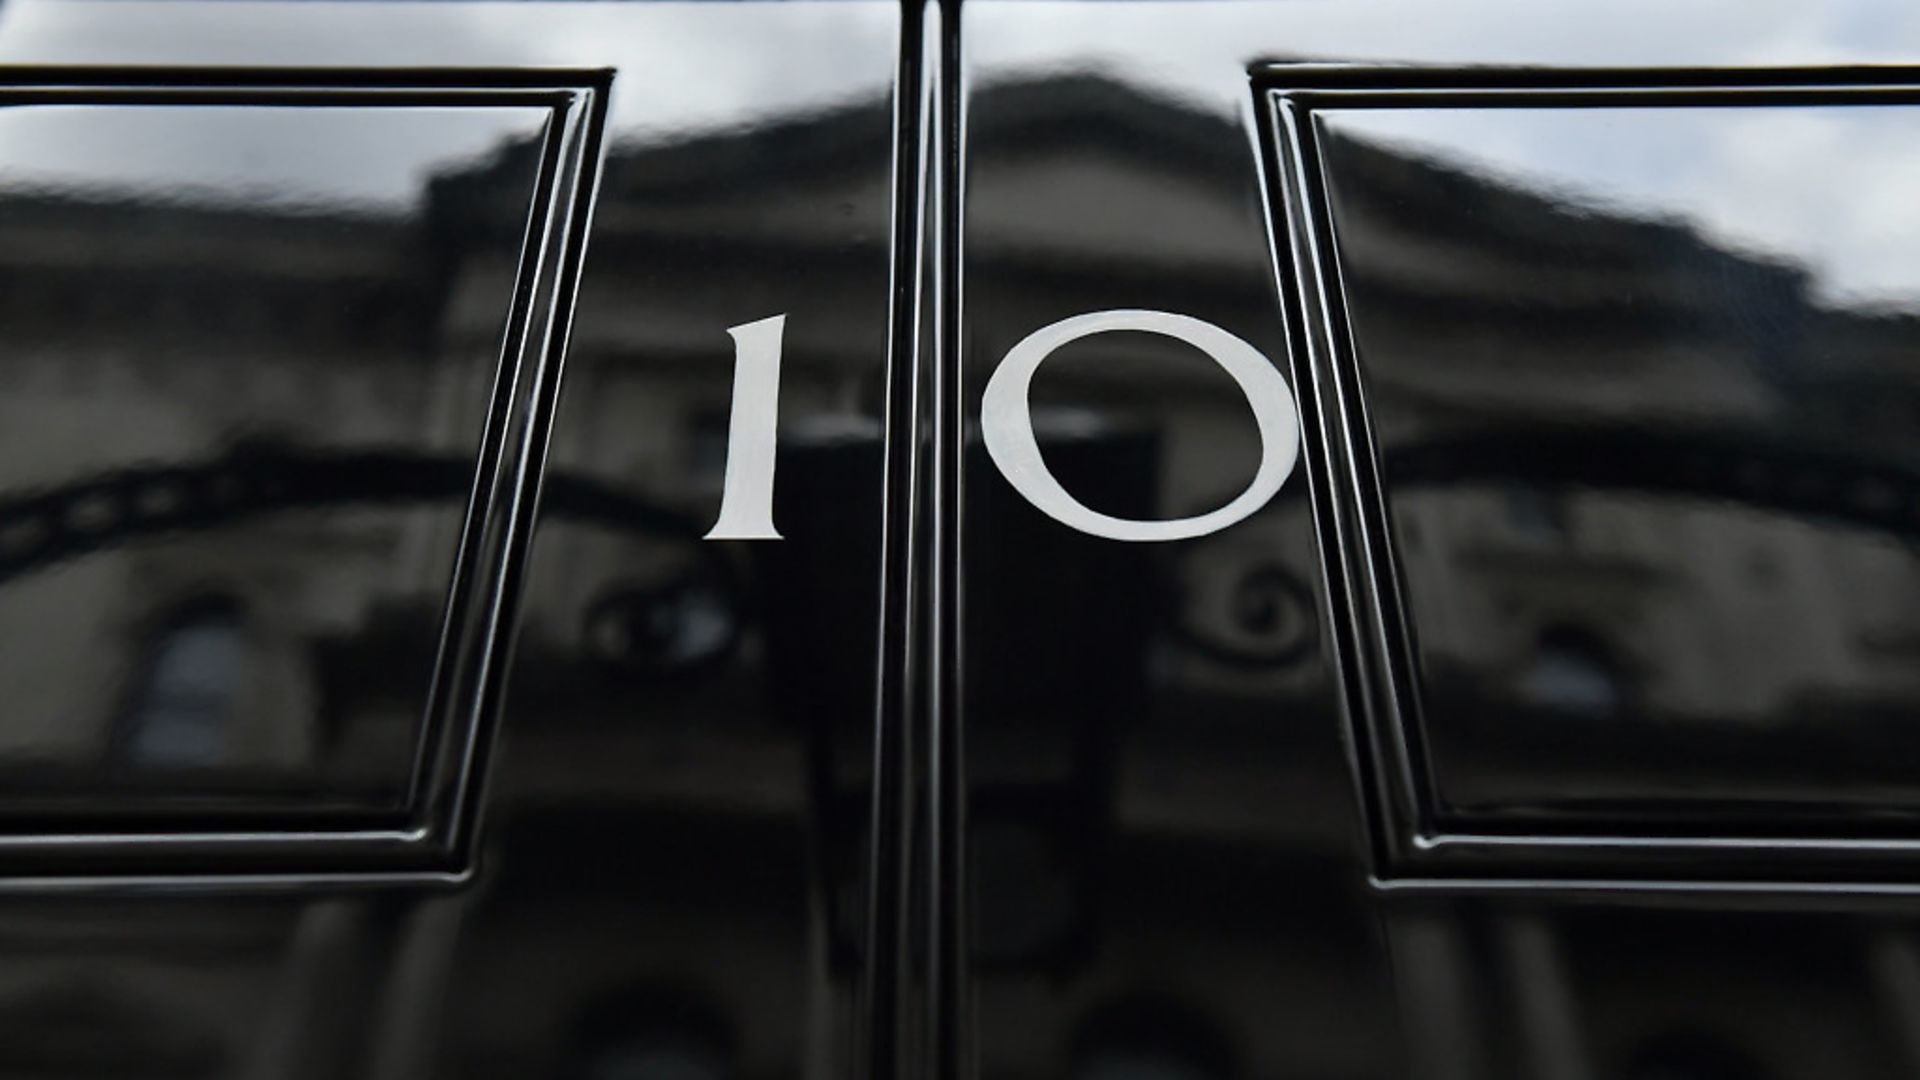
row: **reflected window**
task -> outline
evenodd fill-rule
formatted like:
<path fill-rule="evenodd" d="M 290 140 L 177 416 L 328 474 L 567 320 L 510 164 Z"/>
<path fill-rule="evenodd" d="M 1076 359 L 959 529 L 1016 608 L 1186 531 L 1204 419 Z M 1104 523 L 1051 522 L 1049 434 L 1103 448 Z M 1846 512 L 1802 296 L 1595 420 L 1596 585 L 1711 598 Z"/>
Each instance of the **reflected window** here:
<path fill-rule="evenodd" d="M 1516 485 L 1506 488 L 1504 498 L 1508 525 L 1519 539 L 1538 544 L 1550 544 L 1565 540 L 1570 532 L 1566 503 L 1560 493 L 1536 486 Z"/>
<path fill-rule="evenodd" d="M 1193 1062 L 1163 1053 L 1147 1051 L 1108 1051 L 1098 1053 L 1080 1064 L 1074 1074 L 1076 1080 L 1215 1080 L 1212 1074 L 1204 1071 Z"/>
<path fill-rule="evenodd" d="M 1577 627 L 1552 627 L 1542 633 L 1530 661 L 1520 677 L 1518 688 L 1523 701 L 1540 708 L 1602 716 L 1620 711 L 1625 702 L 1623 680 L 1610 648 L 1598 637 Z"/>
<path fill-rule="evenodd" d="M 717 1008 L 687 991 L 665 986 L 622 990 L 591 1001 L 584 1013 L 567 1075 L 585 1080 L 730 1080 L 736 1073 L 730 1026 Z"/>
<path fill-rule="evenodd" d="M 594 1080 L 725 1080 L 730 1075 L 725 1062 L 709 1047 L 671 1038 L 657 1036 L 605 1049 L 594 1059 L 588 1075 Z"/>
<path fill-rule="evenodd" d="M 1075 1041 L 1070 1076 L 1075 1080 L 1223 1080 L 1236 1074 L 1231 1046 L 1212 1021 L 1185 1002 L 1170 999 L 1142 998 L 1110 1004 L 1094 1012 L 1084 1023 Z"/>
<path fill-rule="evenodd" d="M 720 491 L 724 481 L 729 447 L 731 418 L 729 409 L 717 406 L 694 410 L 687 420 L 685 431 L 685 451 L 687 474 L 701 490 Z"/>
<path fill-rule="evenodd" d="M 1634 1054 L 1623 1074 L 1623 1080 L 1772 1080 L 1752 1057 L 1717 1037 L 1697 1032 L 1676 1032 L 1652 1038 Z"/>
<path fill-rule="evenodd" d="M 736 602 L 725 590 L 724 585 L 696 571 L 663 585 L 617 585 L 598 596 L 586 612 L 584 634 L 589 654 L 611 669 L 634 674 L 655 675 L 667 672 L 692 672 L 729 658 L 738 641 L 739 629 Z"/>
<path fill-rule="evenodd" d="M 0 1075 L 48 1077 L 146 1077 L 194 1080 L 233 1075 L 229 1049 L 193 1010 L 138 993 L 131 980 L 119 981 L 111 969 L 94 976 L 59 976 L 12 988 L 0 1005 Z"/>
<path fill-rule="evenodd" d="M 230 598 L 212 597 L 193 602 L 175 616 L 153 638 L 145 671 L 136 688 L 125 726 L 122 751 L 131 764 L 171 768 L 217 765 L 227 759 L 249 652 L 241 606 Z"/>

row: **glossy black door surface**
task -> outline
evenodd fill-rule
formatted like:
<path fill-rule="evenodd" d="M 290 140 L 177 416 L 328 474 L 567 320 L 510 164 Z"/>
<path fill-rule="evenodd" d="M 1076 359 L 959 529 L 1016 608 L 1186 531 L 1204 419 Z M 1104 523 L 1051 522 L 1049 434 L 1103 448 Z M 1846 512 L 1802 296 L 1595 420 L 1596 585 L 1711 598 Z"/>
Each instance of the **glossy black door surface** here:
<path fill-rule="evenodd" d="M 1902 805 L 1912 711 L 1913 513 L 1908 212 L 1908 72 L 1851 66 L 1911 61 L 1908 16 L 1870 4 L 1770 13 L 1712 5 L 1632 5 L 1599 17 L 1506 5 L 1002 5 L 965 7 L 959 335 L 968 410 L 1002 354 L 1029 332 L 1079 310 L 1153 309 L 1202 317 L 1253 344 L 1287 370 L 1302 424 L 1297 473 L 1258 513 L 1200 538 L 1132 546 L 1081 535 L 1032 511 L 977 454 L 967 460 L 960 521 L 970 846 L 973 1051 L 986 1075 L 1693 1077 L 1899 1076 L 1915 1070 L 1907 899 L 1913 835 Z M 1045 460 L 1086 504 L 1119 516 L 1171 519 L 1222 506 L 1254 475 L 1260 449 L 1243 395 L 1204 355 L 1167 338 L 1116 332 L 1063 346 L 1032 381 Z M 996 951 L 1050 917 L 1071 931 L 1022 956 Z M 1022 769 L 1039 752 L 1075 763 L 1048 779 Z"/>
<path fill-rule="evenodd" d="M 890 121 L 900 13 L 887 4 L 654 7 L 47 5 L 0 5 L 0 215 L 5 341 L 0 357 L 0 608 L 5 794 L 0 801 L 7 898 L 0 901 L 0 1076 L 823 1076 L 850 1071 L 867 877 L 894 147 Z M 736 351 L 729 329 L 784 315 L 777 544 L 702 540 L 719 509 Z"/>
<path fill-rule="evenodd" d="M 435 628 L 463 514 L 458 473 L 481 444 L 519 247 L 531 207 L 547 111 L 533 107 L 333 106 L 323 98 L 287 104 L 34 103 L 26 97 L 0 113 L 0 139 L 7 147 L 9 259 L 5 443 L 9 585 L 4 594 L 8 794 L 22 813 L 149 816 L 226 797 L 258 810 L 283 801 L 316 811 L 398 806 L 430 679 Z M 434 182 L 502 149 L 501 196 L 468 220 L 435 222 Z M 361 166 L 332 178 L 273 146 L 365 145 Z M 457 259 L 473 296 L 468 326 L 433 317 Z M 386 657 L 350 658 L 355 644 L 385 636 L 393 643 Z"/>
<path fill-rule="evenodd" d="M 1333 93 L 1319 109 L 1281 97 L 1294 150 L 1318 158 L 1323 278 L 1339 280 L 1344 400 L 1366 402 L 1353 489 L 1383 594 L 1394 591 L 1406 625 L 1384 631 L 1408 660 L 1391 692 L 1430 833 L 1625 833 L 1687 840 L 1790 836 L 1807 843 L 1887 837 L 1885 872 L 1900 875 L 1909 820 L 1904 741 L 1916 701 L 1909 645 L 1915 637 L 1914 378 L 1903 350 L 1913 325 L 1906 261 L 1873 256 L 1904 222 L 1875 210 L 1875 147 L 1905 143 L 1912 114 L 1898 85 L 1809 86 L 1799 73 L 1741 73 L 1714 90 L 1552 84 L 1472 97 L 1446 91 Z M 1745 872 L 1792 879 L 1792 853 L 1767 851 Z M 1794 143 L 1830 146 L 1844 170 L 1780 148 Z M 1454 269 L 1429 274 L 1399 252 L 1443 252 Z"/>
<path fill-rule="evenodd" d="M 1920 19 L 1884 0 L 1814 6 L 1655 1 L 1573 12 L 1511 3 L 900 2 L 525 4 L 0 0 L 0 1076 L 806 1078 L 1757 1080 L 1920 1073 L 1920 783 L 1920 367 Z"/>

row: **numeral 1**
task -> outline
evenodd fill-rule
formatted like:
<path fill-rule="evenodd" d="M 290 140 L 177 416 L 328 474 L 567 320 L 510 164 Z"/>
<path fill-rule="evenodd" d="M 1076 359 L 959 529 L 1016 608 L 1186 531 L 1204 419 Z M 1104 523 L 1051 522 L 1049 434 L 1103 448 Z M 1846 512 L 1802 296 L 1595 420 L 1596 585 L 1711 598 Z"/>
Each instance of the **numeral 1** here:
<path fill-rule="evenodd" d="M 781 354 L 785 317 L 784 313 L 728 329 L 735 345 L 735 367 L 721 513 L 704 539 L 781 539 L 772 519 Z"/>

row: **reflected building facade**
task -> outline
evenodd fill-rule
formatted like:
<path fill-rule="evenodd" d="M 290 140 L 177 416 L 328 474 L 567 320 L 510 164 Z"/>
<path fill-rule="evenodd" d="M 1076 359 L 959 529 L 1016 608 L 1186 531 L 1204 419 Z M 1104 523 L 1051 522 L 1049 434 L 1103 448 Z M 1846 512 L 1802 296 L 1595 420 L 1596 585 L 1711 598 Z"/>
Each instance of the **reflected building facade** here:
<path fill-rule="evenodd" d="M 1920 406 L 1905 350 L 1920 320 L 1899 307 L 1844 308 L 1818 298 L 1813 273 L 1785 256 L 1738 248 L 1678 214 L 1568 182 L 1505 180 L 1474 162 L 1475 142 L 1497 137 L 1505 116 L 1463 119 L 1453 153 L 1370 134 L 1369 116 L 1328 119 L 1333 220 L 1423 679 L 1440 788 L 1455 813 L 1501 816 L 1667 812 L 1743 816 L 1742 803 L 1829 814 L 1838 806 L 1905 807 L 1912 797 L 1900 767 L 1920 690 L 1912 652 L 1920 636 L 1920 571 L 1910 507 L 1920 450 L 1913 436 Z M 1631 109 L 1566 115 L 1567 130 L 1640 122 Z M 1715 114 L 1668 109 L 1663 123 L 1694 122 L 1703 140 Z M 1795 183 L 1761 175 L 1754 187 Z"/>
<path fill-rule="evenodd" d="M 385 205 L 249 190 L 242 181 L 148 188 L 23 179 L 0 199 L 6 327 L 0 625 L 8 644 L 0 688 L 13 705 L 0 731 L 0 761 L 29 813 L 94 813 L 105 804 L 154 812 L 217 813 L 222 799 L 285 800 L 371 814 L 397 805 L 405 783 L 461 520 L 464 485 L 437 475 L 475 453 L 488 406 L 533 174 L 533 155 L 515 151 L 500 166 L 500 206 L 491 221 L 423 188 Z M 424 174 L 541 130 L 541 114 L 485 124 L 468 145 L 415 162 Z M 352 118 L 367 140 L 444 131 L 434 110 L 395 110 Z M 154 137 L 192 141 L 222 110 L 157 108 L 145 118 Z M 282 109 L 285 131 L 329 134 L 339 110 Z M 104 109 L 67 118 L 66 138 L 118 117 Z M 4 118 L 33 136 L 34 108 Z M 405 645 L 368 649 L 384 637 Z"/>
<path fill-rule="evenodd" d="M 889 110 L 870 101 L 753 128 L 614 146 L 607 160 L 522 621 L 480 877 L 457 893 L 174 908 L 158 927 L 106 902 L 8 912 L 0 1002 L 0 1071 L 24 1075 L 696 1078 L 842 1076 L 862 943 L 881 456 L 881 272 L 887 255 Z M 1920 1060 L 1891 1033 L 1920 993 L 1920 953 L 1897 924 L 1866 940 L 1830 919 L 1732 920 L 1710 939 L 1674 913 L 1514 910 L 1486 900 L 1367 906 L 1307 498 L 1297 483 L 1237 531 L 1161 552 L 1065 536 L 1000 482 L 969 443 L 971 925 L 984 1077 L 1687 1077 L 1896 1076 Z M 63 780 L 22 813 L 72 814 L 76 795 L 211 813 L 169 776 L 255 798 L 353 792 L 337 812 L 390 808 L 414 739 L 466 491 L 460 480 L 486 411 L 532 174 L 530 133 L 520 131 L 431 162 L 405 209 L 172 202 L 156 197 L 0 192 L 0 267 L 10 346 L 0 364 L 0 501 L 21 521 L 0 587 L 0 693 L 35 706 L 0 723 L 0 762 L 59 763 Z M 1644 727 L 1830 725 L 1908 715 L 1920 632 L 1912 543 L 1842 491 L 1819 520 L 1709 488 L 1732 467 L 1793 468 L 1776 453 L 1741 460 L 1716 439 L 1791 429 L 1896 470 L 1916 466 L 1908 314 L 1821 307 L 1795 265 L 1719 247 L 1684 224 L 1589 212 L 1357 135 L 1338 143 L 1340 233 L 1358 309 L 1383 298 L 1360 342 L 1436 724 L 1527 756 L 1526 722 L 1603 743 Z M 997 320 L 966 359 L 970 377 L 992 367 L 1010 330 L 1129 293 L 1242 328 L 1275 323 L 1270 273 L 1244 236 L 1248 190 L 1208 180 L 1247 145 L 1238 126 L 1096 77 L 1049 83 L 1041 110 L 1009 107 L 1032 87 L 985 86 L 975 104 L 974 302 Z M 1195 513 L 1232 495 L 1258 451 L 1232 383 L 1160 343 L 1120 339 L 1060 352 L 1033 389 L 1048 463 L 1093 507 L 1143 517 Z M 731 326 L 786 311 L 778 546 L 702 545 L 724 472 Z M 1624 456 L 1635 437 L 1712 454 L 1701 488 L 1646 492 L 1579 472 L 1581 450 Z M 113 481 L 105 514 L 136 515 L 142 500 L 187 499 L 209 516 L 171 528 L 87 527 L 80 499 Z M 220 483 L 327 474 L 324 505 L 225 504 Z M 1586 434 L 1561 464 L 1500 471 L 1542 417 L 1574 418 Z M 1122 265 L 1102 240 L 1145 218 L 1179 244 Z M 1569 781 L 1585 801 L 1621 798 L 1627 770 L 1604 761 Z M 1462 805 L 1539 807 L 1466 769 Z M 73 678 L 69 656 L 116 656 L 113 677 Z M 795 264 L 809 268 L 808 311 L 780 291 Z M 1715 805 L 1760 794 L 1742 762 Z M 1078 190 L 1076 207 L 1003 195 Z M 1668 976 L 1662 994 L 1638 992 L 1650 964 Z"/>

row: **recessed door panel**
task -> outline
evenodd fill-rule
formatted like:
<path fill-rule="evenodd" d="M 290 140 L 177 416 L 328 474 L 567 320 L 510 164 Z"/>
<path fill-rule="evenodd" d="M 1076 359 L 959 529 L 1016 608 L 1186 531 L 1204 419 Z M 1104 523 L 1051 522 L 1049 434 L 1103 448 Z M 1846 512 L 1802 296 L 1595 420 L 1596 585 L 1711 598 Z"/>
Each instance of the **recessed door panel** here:
<path fill-rule="evenodd" d="M 144 78 L 94 69 L 18 74 L 0 109 L 7 340 L 0 557 L 0 685 L 8 702 L 0 755 L 7 788 L 0 837 L 12 874 L 109 871 L 231 857 L 238 869 L 457 869 L 459 858 L 435 852 L 458 827 L 440 796 L 465 785 L 443 761 L 478 732 L 459 675 L 492 635 L 472 626 L 504 506 L 517 388 L 541 368 L 558 284 L 553 256 L 573 220 L 580 175 L 560 175 L 585 142 L 593 80 L 558 76 L 537 89 L 472 75 L 397 86 L 365 71 L 309 80 L 157 69 Z"/>
<path fill-rule="evenodd" d="M 549 111 L 536 108 L 16 103 L 0 111 L 0 219 L 5 220 L 7 374 L 0 420 L 6 587 L 0 593 L 0 691 L 7 703 L 0 753 L 10 812 L 132 818 L 149 828 L 155 813 L 281 808 L 400 812 L 405 806 L 471 474 L 492 394 Z M 464 236 L 434 223 L 449 214 L 441 193 L 492 163 L 502 194 Z M 371 655 L 363 644 L 378 635 L 390 643 Z"/>
<path fill-rule="evenodd" d="M 8 4 L 0 22 L 11 99 L 0 111 L 0 352 L 4 498 L 73 508 L 52 522 L 67 549 L 0 530 L 0 560 L 30 552 L 0 584 L 0 765 L 19 766 L 0 792 L 0 826 L 37 839 L 31 862 L 0 863 L 0 1072 L 136 1076 L 417 1076 L 840 1075 L 851 1069 L 866 899 L 894 197 L 891 107 L 899 15 L 893 5 L 147 5 L 100 19 L 81 7 Z M 708 539 L 728 498 L 736 397 L 778 402 L 761 435 L 774 452 L 768 513 L 782 540 Z"/>
<path fill-rule="evenodd" d="M 1796 73 L 1739 73 L 1724 88 L 1662 87 L 1573 77 L 1475 93 L 1452 84 L 1276 91 L 1276 129 L 1304 224 L 1293 251 L 1320 312 L 1308 345 L 1329 377 L 1328 412 L 1353 457 L 1333 470 L 1333 499 L 1352 502 L 1357 625 L 1378 636 L 1378 690 L 1357 713 L 1391 832 L 1385 842 L 1421 865 L 1420 846 L 1508 859 L 1513 873 L 1549 872 L 1556 859 L 1587 860 L 1578 873 L 1832 878 L 1856 846 L 1859 876 L 1903 876 L 1911 800 L 1899 762 L 1916 690 L 1902 657 L 1920 565 L 1911 543 L 1907 259 L 1874 255 L 1904 227 L 1876 196 L 1875 157 L 1912 140 L 1915 115 L 1897 85 Z M 1729 844 L 1732 852 L 1683 863 L 1678 852 Z"/>
<path fill-rule="evenodd" d="M 1447 813 L 1462 818 L 1692 814 L 1721 820 L 1754 814 L 1895 817 L 1913 801 L 1898 763 L 1916 692 L 1900 647 L 1920 606 L 1903 468 L 1915 458 L 1911 351 L 1912 239 L 1877 187 L 1905 184 L 1871 159 L 1914 143 L 1920 127 L 1909 107 L 1792 106 L 1335 112 L 1320 120 L 1356 353 L 1363 360 L 1426 685 L 1436 779 Z M 1423 304 L 1406 297 L 1429 279 L 1386 252 L 1443 245 L 1440 234 L 1488 249 L 1434 254 L 1492 278 L 1511 264 L 1534 286 L 1526 290 L 1453 276 Z M 1429 242 L 1380 222 L 1388 171 L 1425 174 L 1398 190 L 1400 221 L 1430 224 Z M 1423 188 L 1460 210 L 1457 217 L 1414 204 Z M 1524 715 L 1553 730 L 1533 756 Z M 1466 479 L 1470 455 L 1490 466 L 1478 483 Z M 1537 170 L 1494 144 L 1539 154 Z M 1528 450 L 1499 452 L 1503 431 Z"/>

